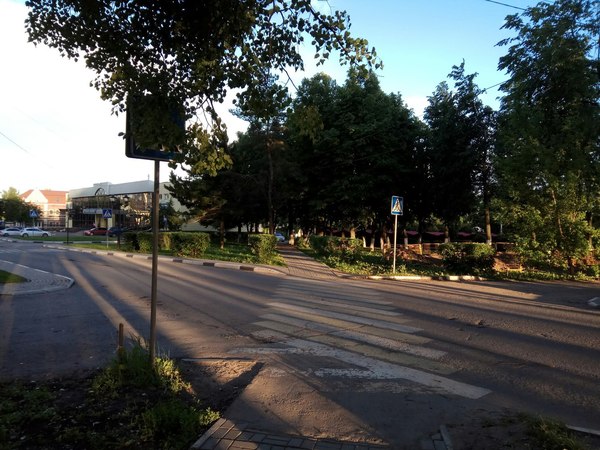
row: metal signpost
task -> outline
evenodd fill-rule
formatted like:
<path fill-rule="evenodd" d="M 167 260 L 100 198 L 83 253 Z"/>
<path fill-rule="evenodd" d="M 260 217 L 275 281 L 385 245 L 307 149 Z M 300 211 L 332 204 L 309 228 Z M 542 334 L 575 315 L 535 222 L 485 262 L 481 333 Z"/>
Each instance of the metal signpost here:
<path fill-rule="evenodd" d="M 160 161 L 170 161 L 174 156 L 174 152 L 166 150 L 152 149 L 144 148 L 138 145 L 130 132 L 129 113 L 126 119 L 127 128 L 126 149 L 126 156 L 132 158 L 154 160 L 154 189 L 152 203 L 152 224 L 153 242 L 152 261 L 151 304 L 150 331 L 149 353 L 151 364 L 154 364 L 156 348 L 156 320 L 157 298 L 158 258 L 159 226 L 159 211 Z M 178 119 L 174 122 L 180 127 L 185 129 L 185 123 L 182 119 Z"/>
<path fill-rule="evenodd" d="M 112 219 L 112 210 L 111 208 L 107 208 L 102 210 L 102 217 L 107 220 L 106 233 L 106 243 L 107 249 L 109 246 L 109 232 L 110 224 L 109 219 Z"/>
<path fill-rule="evenodd" d="M 32 210 L 29 211 L 29 217 L 32 218 L 32 226 L 35 226 L 35 219 L 38 218 L 38 214 L 37 211 L 32 209 Z"/>
<path fill-rule="evenodd" d="M 396 253 L 397 231 L 397 226 L 398 216 L 403 214 L 403 198 L 398 196 L 392 196 L 391 201 L 391 214 L 395 217 L 394 230 L 393 258 L 393 273 L 397 272 L 396 271 Z"/>

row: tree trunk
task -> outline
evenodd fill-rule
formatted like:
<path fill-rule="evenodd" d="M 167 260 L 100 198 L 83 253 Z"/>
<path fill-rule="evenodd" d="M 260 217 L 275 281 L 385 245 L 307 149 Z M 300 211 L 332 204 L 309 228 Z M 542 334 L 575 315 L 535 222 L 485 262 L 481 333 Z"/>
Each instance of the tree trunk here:
<path fill-rule="evenodd" d="M 488 245 L 492 245 L 491 221 L 490 216 L 490 210 L 488 205 L 485 209 L 485 226 L 486 238 L 486 242 Z"/>
<path fill-rule="evenodd" d="M 268 210 L 269 232 L 270 234 L 274 234 L 275 230 L 274 218 L 273 195 L 273 182 L 274 174 L 272 154 L 272 150 L 271 139 L 267 137 L 267 145 L 268 167 L 269 169 L 268 174 Z"/>
<path fill-rule="evenodd" d="M 223 249 L 224 249 L 225 239 L 225 223 L 223 219 L 221 219 L 220 222 L 220 248 Z"/>

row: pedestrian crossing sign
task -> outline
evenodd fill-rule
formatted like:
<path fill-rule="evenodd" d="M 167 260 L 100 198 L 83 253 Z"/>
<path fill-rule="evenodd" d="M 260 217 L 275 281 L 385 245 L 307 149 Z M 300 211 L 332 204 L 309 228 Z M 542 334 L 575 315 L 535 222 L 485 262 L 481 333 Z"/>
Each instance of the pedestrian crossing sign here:
<path fill-rule="evenodd" d="M 391 203 L 391 214 L 394 215 L 403 215 L 403 198 L 398 196 L 392 196 Z"/>
<path fill-rule="evenodd" d="M 102 215 L 104 219 L 107 219 L 112 218 L 112 210 L 111 208 L 107 208 L 102 210 Z"/>

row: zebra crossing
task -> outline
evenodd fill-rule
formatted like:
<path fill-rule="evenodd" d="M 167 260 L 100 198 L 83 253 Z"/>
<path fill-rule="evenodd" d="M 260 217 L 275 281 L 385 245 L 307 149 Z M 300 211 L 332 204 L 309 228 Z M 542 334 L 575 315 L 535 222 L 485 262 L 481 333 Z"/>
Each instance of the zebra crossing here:
<path fill-rule="evenodd" d="M 4 248 L 0 248 L 0 254 L 15 254 L 22 253 L 22 251 L 20 250 L 10 249 Z"/>
<path fill-rule="evenodd" d="M 389 302 L 383 300 L 378 292 L 362 287 L 329 283 L 325 281 L 289 279 L 283 281 L 267 303 L 268 311 L 252 324 L 251 334 L 264 346 L 233 349 L 231 353 L 241 354 L 288 355 L 301 355 L 312 359 L 307 368 L 297 369 L 321 378 L 340 378 L 370 380 L 407 381 L 418 384 L 423 388 L 473 399 L 481 398 L 491 392 L 487 389 L 456 381 L 450 378 L 455 369 L 441 360 L 447 353 L 430 346 L 431 339 L 418 334 L 424 330 L 414 326 Z"/>

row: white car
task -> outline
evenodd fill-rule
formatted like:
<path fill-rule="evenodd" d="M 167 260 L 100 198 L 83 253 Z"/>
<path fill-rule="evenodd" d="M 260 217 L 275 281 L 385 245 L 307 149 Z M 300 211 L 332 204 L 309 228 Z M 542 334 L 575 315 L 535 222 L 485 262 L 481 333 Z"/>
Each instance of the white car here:
<path fill-rule="evenodd" d="M 21 234 L 22 229 L 18 227 L 9 227 L 11 228 L 6 228 L 2 230 L 0 230 L 0 235 L 5 236 L 3 237 L 14 236 L 20 236 Z"/>
<path fill-rule="evenodd" d="M 278 242 L 285 242 L 286 240 L 285 236 L 281 233 L 279 232 L 275 232 L 274 234 Z"/>
<path fill-rule="evenodd" d="M 46 237 L 51 236 L 51 233 L 49 232 L 36 227 L 32 227 L 28 228 L 25 228 L 21 231 L 20 236 L 23 237 Z"/>

